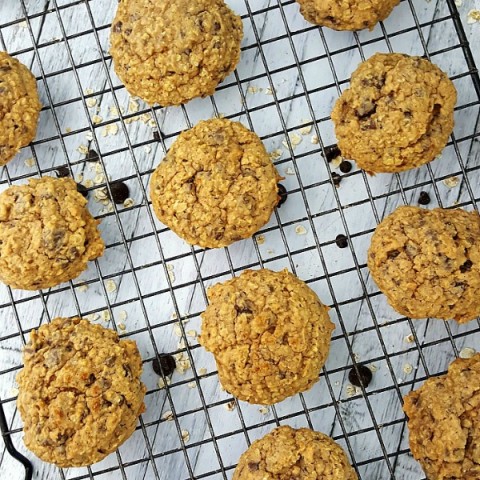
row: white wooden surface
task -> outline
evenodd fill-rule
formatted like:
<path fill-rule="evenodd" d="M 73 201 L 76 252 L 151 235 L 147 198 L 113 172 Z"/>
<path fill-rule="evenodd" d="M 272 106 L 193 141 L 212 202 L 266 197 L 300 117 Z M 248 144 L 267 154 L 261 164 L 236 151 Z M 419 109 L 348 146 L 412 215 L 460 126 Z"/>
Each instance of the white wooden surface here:
<path fill-rule="evenodd" d="M 455 137 L 459 140 L 457 153 L 451 144 L 433 164 L 398 176 L 382 175 L 367 177 L 359 172 L 344 179 L 337 191 L 329 184 L 328 168 L 310 137 L 318 132 L 326 146 L 334 142 L 332 123 L 327 118 L 338 93 L 334 80 L 342 81 L 342 89 L 359 60 L 379 50 L 424 54 L 410 5 L 422 25 L 449 15 L 444 0 L 402 2 L 383 26 L 390 36 L 390 45 L 382 38 L 382 29 L 354 34 L 313 29 L 287 37 L 284 18 L 292 32 L 308 28 L 295 3 L 284 1 L 280 9 L 277 0 L 232 0 L 228 2 L 238 13 L 262 12 L 244 20 L 246 48 L 237 71 L 211 99 L 195 100 L 183 108 L 157 109 L 156 120 L 163 134 L 170 135 L 218 112 L 229 116 L 241 110 L 242 98 L 235 80 L 256 79 L 241 84 L 250 114 L 235 117 L 264 137 L 268 150 L 283 149 L 277 163 L 287 189 L 294 192 L 266 227 L 264 243 L 245 240 L 223 250 L 194 251 L 152 218 L 144 193 L 150 171 L 162 158 L 175 136 L 162 143 L 152 142 L 152 128 L 140 121 L 123 124 L 108 112 L 116 103 L 111 89 L 120 85 L 108 60 L 102 60 L 108 49 L 109 26 L 118 0 L 95 0 L 74 2 L 67 0 L 3 0 L 0 5 L 0 45 L 33 68 L 44 107 L 35 146 L 26 148 L 0 173 L 3 190 L 8 178 L 16 184 L 23 175 L 52 174 L 55 167 L 71 162 L 74 172 L 92 180 L 96 175 L 77 148 L 89 143 L 84 135 L 93 129 L 106 173 L 113 179 L 126 177 L 136 206 L 105 215 L 91 191 L 89 205 L 92 212 L 103 217 L 101 230 L 108 247 L 106 255 L 72 284 L 43 293 L 13 291 L 0 285 L 0 368 L 0 392 L 17 448 L 33 461 L 36 479 L 84 478 L 181 480 L 188 478 L 187 461 L 196 476 L 219 470 L 208 479 L 231 477 L 235 463 L 250 442 L 271 430 L 279 417 L 282 424 L 313 427 L 336 437 L 354 459 L 363 480 L 392 478 L 383 454 L 387 454 L 396 479 L 418 480 L 424 477 L 419 467 L 408 454 L 395 455 L 409 446 L 399 396 L 412 389 L 414 378 L 444 371 L 456 353 L 448 335 L 466 334 L 455 338 L 455 349 L 478 345 L 478 322 L 460 327 L 452 323 L 401 320 L 380 295 L 364 296 L 376 291 L 365 267 L 369 238 L 378 220 L 404 201 L 415 204 L 420 189 L 429 191 L 436 206 L 435 188 L 443 206 L 472 201 L 480 196 L 478 170 L 470 175 L 470 191 L 462 175 L 457 154 L 466 167 L 478 164 L 479 142 L 466 138 L 478 130 L 479 105 L 460 108 L 456 115 Z M 88 469 L 59 470 L 36 459 L 23 446 L 15 402 L 14 379 L 21 362 L 18 317 L 25 332 L 56 316 L 86 315 L 99 310 L 109 310 L 113 320 L 96 322 L 117 329 L 124 323 L 122 335 L 135 339 L 145 360 L 144 378 L 148 391 L 141 428 L 116 453 Z M 325 373 L 312 390 L 261 412 L 258 407 L 239 402 L 232 412 L 225 407 L 231 398 L 219 388 L 212 357 L 199 347 L 195 338 L 185 337 L 195 369 L 173 375 L 170 397 L 156 386 L 157 378 L 148 362 L 157 352 L 174 352 L 179 348 L 172 313 L 191 316 L 184 330 L 200 330 L 199 314 L 205 307 L 205 287 L 231 276 L 230 270 L 261 263 L 271 269 L 290 268 L 310 284 L 324 302 L 333 305 L 332 318 L 337 325 Z M 460 106 L 478 102 L 460 48 L 432 58 L 456 80 Z M 347 394 L 347 366 L 351 364 L 348 343 L 358 360 L 377 367 L 368 396 Z M 422 27 L 423 39 L 433 53 L 459 43 L 451 20 Z M 284 127 L 296 134 L 303 123 L 313 119 L 305 98 L 306 85 L 317 125 L 292 152 L 281 143 L 285 140 Z M 477 61 L 480 65 L 480 24 L 466 25 L 467 11 L 480 7 L 480 0 L 464 0 L 460 12 Z M 0 442 L 0 478 L 23 479 L 22 468 L 8 456 Z M 91 88 L 103 123 L 93 126 L 90 120 L 97 111 L 86 108 L 81 97 Z M 188 430 L 187 458 L 181 453 L 158 455 L 181 446 L 177 429 Z M 344 221 L 354 248 L 341 250 L 331 243 L 339 233 L 345 233 Z M 114 88 L 118 104 L 128 110 L 129 98 L 124 88 Z M 102 136 L 106 121 L 119 126 L 117 135 Z M 441 180 L 455 174 L 462 181 L 450 189 Z M 175 421 L 157 423 L 167 411 L 175 411 Z M 115 281 L 116 291 L 108 292 L 101 277 Z M 123 470 L 102 473 L 105 469 L 118 467 L 119 463 L 135 462 Z M 278 111 L 266 88 L 274 90 L 281 106 Z M 242 421 L 249 427 L 269 420 L 269 424 L 242 432 Z M 360 50 L 347 47 L 378 37 Z M 418 338 L 412 344 L 404 341 L 413 328 Z M 334 73 L 324 53 L 333 52 Z M 32 35 L 40 49 L 34 59 Z M 117 152 L 128 145 L 126 134 L 135 149 Z M 295 232 L 298 224 L 307 230 L 304 236 Z M 23 4 L 32 18 L 25 24 Z M 411 374 L 404 373 L 406 363 L 415 367 Z M 295 54 L 302 65 L 302 76 L 296 65 Z M 148 461 L 151 452 L 157 456 L 154 463 Z M 128 241 L 128 257 L 121 231 Z M 407 34 L 394 33 L 411 26 Z M 261 38 L 262 52 L 254 46 Z M 214 450 L 221 453 L 221 465 Z M 266 76 L 265 63 L 272 75 Z M 16 307 L 7 306 L 13 298 Z M 314 91 L 328 84 L 331 88 Z M 312 410 L 305 416 L 304 406 Z"/>

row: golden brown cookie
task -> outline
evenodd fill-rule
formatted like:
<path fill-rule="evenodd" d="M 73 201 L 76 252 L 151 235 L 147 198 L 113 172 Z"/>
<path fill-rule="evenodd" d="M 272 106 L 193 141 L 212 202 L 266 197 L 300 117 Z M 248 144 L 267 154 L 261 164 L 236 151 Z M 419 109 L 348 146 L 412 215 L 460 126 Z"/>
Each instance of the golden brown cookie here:
<path fill-rule="evenodd" d="M 428 379 L 422 387 L 408 394 L 404 400 L 404 410 L 408 418 L 410 449 L 415 459 L 420 462 L 428 478 L 432 480 L 478 480 L 480 476 L 479 447 L 480 443 L 480 353 L 469 359 L 458 359 L 451 363 L 446 375 Z"/>
<path fill-rule="evenodd" d="M 250 237 L 268 221 L 279 199 L 277 183 L 280 179 L 259 137 L 239 123 L 224 119 L 213 119 L 199 122 L 194 128 L 184 132 L 177 138 L 165 158 L 156 169 L 151 178 L 150 191 L 154 211 L 159 220 L 190 244 L 213 248 L 226 246 L 236 241 Z"/>
<path fill-rule="evenodd" d="M 326 435 L 306 428 L 294 429 L 288 426 L 281 426 L 253 443 L 241 457 L 233 475 L 233 480 L 357 480 L 357 476 L 342 448 L 332 439 Z"/>
<path fill-rule="evenodd" d="M 465 323 L 480 315 L 480 215 L 476 212 L 467 212 L 459 209 L 455 210 L 436 209 L 428 210 L 415 207 L 405 206 L 399 208 L 381 222 L 375 230 L 368 253 L 368 264 L 373 278 L 393 308 L 402 314 L 414 318 L 433 317 L 443 319 L 454 319 L 460 323 Z"/>
<path fill-rule="evenodd" d="M 311 23 L 328 27 L 337 30 L 344 30 L 353 31 L 365 29 L 372 29 L 379 22 L 387 18 L 400 0 L 296 0 L 300 5 L 300 10 L 305 19 Z"/>
<path fill-rule="evenodd" d="M 30 180 L 28 185 L 12 186 L 0 194 L 0 280 L 13 288 L 32 290 L 52 287 L 76 277 L 87 268 L 87 262 L 103 255 L 104 245 L 97 227 L 98 223 L 90 214 L 86 207 L 86 199 L 77 191 L 76 184 L 72 179 L 44 177 Z"/>
<path fill-rule="evenodd" d="M 352 75 L 350 86 L 341 96 L 336 103 L 331 116 L 334 123 L 338 144 L 343 156 L 355 160 L 360 168 L 372 173 L 389 172 L 398 172 L 418 167 L 433 160 L 444 148 L 453 129 L 456 98 L 456 90 L 453 84 L 444 72 L 426 59 L 400 54 L 377 54 L 361 64 Z"/>
<path fill-rule="evenodd" d="M 141 381 L 142 361 L 135 342 L 130 340 L 120 340 L 115 332 L 80 318 L 57 318 L 50 323 L 31 332 L 29 341 L 24 350 L 24 367 L 17 377 L 19 392 L 17 403 L 24 425 L 24 444 L 41 459 L 61 467 L 84 466 L 98 462 L 114 451 L 133 433 L 138 417 L 145 409 L 143 401 L 146 389 Z"/>
<path fill-rule="evenodd" d="M 234 14 L 222 0 L 178 0 L 164 1 L 138 0 L 121 0 L 112 26 L 111 37 L 111 52 L 116 73 L 125 85 L 130 94 L 141 98 L 150 104 L 157 103 L 163 106 L 183 104 L 195 97 L 204 97 L 213 94 L 217 86 L 235 69 L 240 57 L 240 45 L 243 34 L 243 26 L 240 17 Z"/>
<path fill-rule="evenodd" d="M 4 165 L 16 155 L 22 147 L 26 146 L 35 138 L 39 114 L 41 109 L 35 78 L 28 68 L 5 52 L 0 52 L 0 165 Z"/>
<path fill-rule="evenodd" d="M 214 354 L 221 383 L 224 388 L 239 399 L 258 404 L 272 404 L 310 388 L 318 381 L 320 371 L 328 355 L 331 333 L 334 328 L 328 314 L 328 308 L 322 304 L 315 293 L 303 282 L 286 270 L 279 272 L 263 270 L 245 270 L 240 276 L 226 282 L 217 284 L 208 290 L 209 306 L 202 315 L 202 332 L 198 342 Z"/>

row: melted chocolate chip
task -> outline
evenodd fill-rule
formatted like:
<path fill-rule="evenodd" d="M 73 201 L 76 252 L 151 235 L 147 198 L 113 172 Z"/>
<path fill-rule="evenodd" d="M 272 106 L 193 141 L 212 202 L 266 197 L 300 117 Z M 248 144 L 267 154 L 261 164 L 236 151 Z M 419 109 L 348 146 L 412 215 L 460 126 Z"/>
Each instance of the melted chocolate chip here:
<path fill-rule="evenodd" d="M 120 33 L 122 30 L 123 23 L 120 21 L 119 21 L 113 25 L 113 32 L 116 33 Z"/>
<path fill-rule="evenodd" d="M 342 177 L 338 174 L 335 172 L 333 172 L 332 175 L 333 185 L 338 188 L 342 180 Z"/>
<path fill-rule="evenodd" d="M 99 156 L 97 152 L 95 150 L 91 149 L 90 149 L 87 154 L 85 160 L 88 162 L 98 162 L 99 160 Z"/>
<path fill-rule="evenodd" d="M 337 144 L 329 146 L 325 147 L 325 157 L 328 163 L 329 162 L 330 162 L 342 154 Z"/>
<path fill-rule="evenodd" d="M 83 185 L 79 183 L 77 183 L 77 191 L 82 194 L 85 198 L 88 196 L 88 192 L 87 188 Z"/>
<path fill-rule="evenodd" d="M 158 142 L 161 140 L 161 136 L 159 131 L 157 130 L 153 130 L 153 139 Z"/>
<path fill-rule="evenodd" d="M 339 168 L 342 173 L 349 173 L 352 169 L 352 163 L 344 160 L 344 161 L 341 162 Z"/>
<path fill-rule="evenodd" d="M 355 386 L 360 388 L 363 384 L 364 389 L 369 385 L 372 379 L 372 373 L 370 369 L 364 365 L 357 365 L 357 367 L 353 367 L 349 372 L 348 377 L 350 383 Z"/>
<path fill-rule="evenodd" d="M 466 260 L 464 264 L 460 266 L 460 269 L 461 273 L 465 273 L 471 270 L 472 265 L 473 267 L 473 262 L 470 260 Z"/>
<path fill-rule="evenodd" d="M 284 185 L 283 185 L 279 183 L 277 184 L 278 192 L 278 196 L 280 197 L 279 201 L 277 205 L 277 208 L 279 208 L 286 202 L 288 195 L 287 191 Z"/>
<path fill-rule="evenodd" d="M 172 375 L 176 367 L 176 363 L 174 357 L 168 354 L 161 354 L 152 361 L 152 367 L 154 371 L 157 375 L 161 376 L 163 371 L 164 376 L 168 377 L 168 376 Z"/>
<path fill-rule="evenodd" d="M 348 247 L 348 241 L 346 236 L 342 234 L 340 234 L 336 237 L 335 241 L 336 245 L 340 248 L 344 248 Z"/>
<path fill-rule="evenodd" d="M 56 174 L 58 178 L 70 177 L 70 171 L 67 166 L 62 166 L 56 169 Z"/>
<path fill-rule="evenodd" d="M 423 191 L 421 191 L 417 202 L 421 205 L 427 205 L 429 204 L 431 200 L 429 195 L 427 192 Z"/>
<path fill-rule="evenodd" d="M 400 253 L 398 250 L 392 250 L 387 253 L 387 258 L 389 259 L 393 259 L 397 257 Z"/>
<path fill-rule="evenodd" d="M 117 204 L 123 204 L 128 197 L 129 199 L 129 189 L 127 185 L 122 182 L 118 181 L 111 184 L 110 185 L 111 194 L 113 202 Z"/>

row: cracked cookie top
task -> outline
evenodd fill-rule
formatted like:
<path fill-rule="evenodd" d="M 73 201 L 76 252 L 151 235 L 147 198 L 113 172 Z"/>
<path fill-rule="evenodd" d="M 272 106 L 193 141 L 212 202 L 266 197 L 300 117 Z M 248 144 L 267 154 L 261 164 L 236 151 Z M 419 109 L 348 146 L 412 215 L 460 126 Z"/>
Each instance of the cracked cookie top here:
<path fill-rule="evenodd" d="M 458 359 L 451 363 L 446 375 L 428 379 L 423 386 L 407 395 L 404 400 L 404 410 L 408 419 L 410 449 L 415 459 L 420 462 L 428 478 L 439 480 L 478 480 L 480 476 L 480 466 L 478 452 L 480 441 L 480 423 L 479 419 L 480 403 L 480 353 L 469 359 Z"/>
<path fill-rule="evenodd" d="M 361 64 L 352 75 L 350 86 L 337 101 L 331 115 L 334 124 L 339 147 L 343 156 L 355 160 L 361 168 L 369 172 L 398 172 L 418 167 L 433 160 L 444 148 L 453 129 L 454 119 L 454 107 L 457 99 L 455 87 L 445 73 L 426 59 L 400 54 L 377 54 Z"/>
<path fill-rule="evenodd" d="M 268 221 L 279 199 L 277 184 L 279 177 L 259 137 L 239 123 L 224 119 L 213 119 L 199 122 L 195 127 L 180 134 L 163 160 L 152 175 L 150 189 L 153 208 L 159 220 L 190 244 L 213 248 L 226 246 L 236 241 L 250 237 Z"/>
<path fill-rule="evenodd" d="M 31 179 L 27 185 L 12 186 L 0 194 L 0 280 L 14 288 L 29 290 L 49 288 L 76 277 L 87 268 L 87 262 L 103 255 L 104 245 L 97 227 L 98 222 L 92 217 L 86 207 L 86 200 L 77 190 L 75 181 L 67 178 L 44 177 L 40 179 Z"/>
<path fill-rule="evenodd" d="M 235 68 L 240 58 L 240 45 L 243 34 L 243 26 L 240 17 L 234 14 L 223 0 L 178 0 L 164 1 L 142 0 L 121 0 L 111 30 L 111 54 L 114 61 L 115 71 L 131 95 L 138 96 L 150 104 L 157 103 L 163 106 L 183 104 L 195 97 L 211 95 L 219 83 L 225 79 Z"/>
<path fill-rule="evenodd" d="M 241 457 L 234 473 L 233 480 L 357 480 L 357 476 L 342 448 L 332 439 L 326 435 L 306 428 L 294 429 L 289 426 L 281 426 L 253 443 Z"/>
<path fill-rule="evenodd" d="M 202 331 L 199 341 L 206 349 L 214 354 L 221 383 L 224 388 L 239 399 L 258 404 L 272 404 L 310 388 L 317 380 L 328 355 L 331 333 L 334 327 L 329 317 L 327 307 L 322 304 L 315 293 L 303 282 L 286 270 L 279 272 L 263 270 L 245 270 L 239 277 L 211 287 L 208 291 L 209 306 L 202 315 Z"/>
<path fill-rule="evenodd" d="M 34 138 L 36 134 L 37 124 L 41 106 L 38 95 L 36 80 L 28 68 L 5 52 L 0 52 L 0 165 L 4 165 L 12 159 L 19 151 L 23 147 L 29 144 Z"/>
<path fill-rule="evenodd" d="M 80 318 L 57 318 L 30 333 L 30 340 L 24 350 L 24 367 L 17 377 L 19 392 L 17 403 L 24 425 L 24 444 L 41 459 L 61 467 L 84 466 L 100 461 L 119 446 L 133 433 L 138 417 L 145 409 L 143 401 L 146 388 L 141 381 L 142 363 L 135 341 L 121 340 L 115 332 Z"/>
<path fill-rule="evenodd" d="M 311 23 L 328 27 L 337 30 L 342 30 L 353 31 L 365 29 L 372 29 L 379 22 L 387 18 L 400 0 L 296 0 L 300 5 L 300 10 L 305 19 Z"/>
<path fill-rule="evenodd" d="M 373 278 L 393 308 L 402 314 L 414 318 L 434 317 L 441 319 L 455 319 L 461 324 L 480 316 L 480 218 L 478 212 L 468 212 L 459 209 L 453 210 L 440 209 L 428 210 L 416 207 L 405 206 L 399 208 L 381 222 L 375 230 L 368 253 L 368 264 Z"/>

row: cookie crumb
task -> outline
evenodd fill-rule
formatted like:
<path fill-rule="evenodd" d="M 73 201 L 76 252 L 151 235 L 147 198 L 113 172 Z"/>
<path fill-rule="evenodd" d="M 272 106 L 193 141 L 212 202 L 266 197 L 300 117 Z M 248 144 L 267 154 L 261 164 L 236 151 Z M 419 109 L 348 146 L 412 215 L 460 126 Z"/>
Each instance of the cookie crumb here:
<path fill-rule="evenodd" d="M 118 327 L 121 331 L 125 331 L 126 329 L 126 325 L 124 323 L 120 323 L 119 322 Z"/>
<path fill-rule="evenodd" d="M 188 388 L 193 389 L 197 387 L 196 382 L 192 381 L 193 382 L 190 382 L 187 384 Z"/>
<path fill-rule="evenodd" d="M 165 386 L 167 386 L 171 384 L 171 379 L 169 378 L 166 379 L 166 382 L 160 377 L 157 383 L 158 387 L 161 389 L 165 388 Z"/>
<path fill-rule="evenodd" d="M 128 315 L 126 311 L 125 310 L 121 310 L 118 315 L 119 315 L 120 320 L 124 321 L 125 320 L 127 319 Z"/>
<path fill-rule="evenodd" d="M 88 108 L 92 108 L 96 106 L 97 102 L 97 99 L 95 98 L 88 98 L 86 101 Z"/>
<path fill-rule="evenodd" d="M 463 3 L 463 0 L 455 0 L 455 4 L 457 7 L 461 7 Z"/>
<path fill-rule="evenodd" d="M 255 238 L 258 245 L 261 245 L 265 243 L 265 236 L 263 235 L 257 235 Z"/>
<path fill-rule="evenodd" d="M 317 144 L 319 143 L 319 139 L 317 135 L 313 135 L 310 139 L 311 144 Z"/>
<path fill-rule="evenodd" d="M 26 159 L 25 160 L 24 162 L 26 166 L 31 168 L 32 167 L 35 165 L 35 161 L 34 158 L 31 157 Z"/>
<path fill-rule="evenodd" d="M 476 351 L 476 350 L 470 347 L 464 347 L 459 353 L 459 357 L 463 359 L 467 359 L 471 358 L 475 355 Z"/>
<path fill-rule="evenodd" d="M 188 431 L 186 430 L 182 430 L 181 432 L 182 438 L 186 444 L 187 443 L 188 443 L 190 439 L 190 435 Z"/>
<path fill-rule="evenodd" d="M 351 385 L 347 385 L 346 389 L 346 393 L 348 397 L 351 397 L 356 395 L 357 393 L 357 389 L 355 386 Z"/>
<path fill-rule="evenodd" d="M 286 175 L 295 175 L 295 172 L 293 168 L 291 167 L 287 167 L 284 171 Z"/>
<path fill-rule="evenodd" d="M 251 94 L 255 94 L 259 92 L 260 89 L 258 87 L 254 86 L 250 86 L 247 88 L 247 92 Z"/>
<path fill-rule="evenodd" d="M 467 24 L 473 24 L 477 22 L 480 22 L 480 10 L 476 9 L 473 9 L 469 11 L 467 15 Z"/>
<path fill-rule="evenodd" d="M 92 118 L 93 125 L 94 124 L 96 125 L 102 123 L 103 119 L 101 116 L 96 114 Z"/>
<path fill-rule="evenodd" d="M 117 286 L 116 283 L 112 280 L 110 279 L 105 282 L 106 291 L 109 293 L 110 293 L 114 292 L 117 288 Z"/>
<path fill-rule="evenodd" d="M 188 330 L 186 333 L 187 337 L 194 338 L 198 337 L 197 336 L 197 331 L 193 329 L 192 330 Z"/>
<path fill-rule="evenodd" d="M 263 406 L 259 408 L 259 412 L 264 415 L 267 415 L 269 412 L 269 408 L 265 406 Z"/>
<path fill-rule="evenodd" d="M 126 208 L 129 208 L 133 206 L 134 204 L 134 200 L 132 198 L 128 198 L 123 202 L 123 206 Z"/>
<path fill-rule="evenodd" d="M 408 343 L 412 343 L 414 342 L 414 338 L 413 334 L 410 334 L 406 336 L 405 335 L 404 342 Z"/>
<path fill-rule="evenodd" d="M 117 124 L 109 124 L 104 127 L 102 131 L 102 137 L 113 136 L 117 135 L 119 128 Z"/>
<path fill-rule="evenodd" d="M 107 310 L 103 310 L 100 314 L 101 317 L 103 321 L 107 322 L 110 321 L 111 317 L 111 315 L 109 311 Z"/>
<path fill-rule="evenodd" d="M 19 392 L 18 388 L 14 387 L 12 387 L 9 392 L 10 396 L 14 397 L 18 396 Z"/>
<path fill-rule="evenodd" d="M 148 145 L 145 145 L 144 148 L 145 153 L 149 154 L 150 152 L 151 154 L 152 148 L 152 147 Z"/>
<path fill-rule="evenodd" d="M 175 324 L 173 328 L 174 332 L 174 334 L 178 337 L 182 337 L 182 331 L 180 326 L 178 325 L 180 324 Z"/>
<path fill-rule="evenodd" d="M 131 113 L 135 113 L 139 111 L 140 105 L 139 107 L 139 103 L 136 99 L 132 99 L 132 97 L 129 101 L 128 108 L 128 112 Z"/>
<path fill-rule="evenodd" d="M 82 317 L 88 320 L 88 321 L 93 322 L 99 319 L 100 317 L 100 315 L 96 313 L 91 313 L 93 314 L 86 315 Z"/>
<path fill-rule="evenodd" d="M 89 132 L 86 132 L 85 137 L 86 140 L 89 141 L 93 141 L 93 134 L 90 130 Z"/>
<path fill-rule="evenodd" d="M 453 176 L 443 180 L 443 183 L 449 188 L 453 188 L 457 186 L 459 184 L 460 180 L 458 177 L 454 176 Z"/>
<path fill-rule="evenodd" d="M 166 411 L 161 417 L 162 420 L 167 421 L 173 421 L 174 417 L 174 416 L 173 412 L 169 410 L 170 411 Z"/>
<path fill-rule="evenodd" d="M 310 134 L 312 130 L 313 126 L 311 125 L 307 125 L 299 129 L 299 133 L 304 136 Z"/>
<path fill-rule="evenodd" d="M 273 95 L 273 91 L 271 87 L 267 87 L 265 90 L 265 94 L 268 95 Z"/>
<path fill-rule="evenodd" d="M 299 225 L 295 227 L 295 230 L 296 234 L 301 235 L 305 235 L 307 232 L 307 230 L 301 225 Z"/>
<path fill-rule="evenodd" d="M 201 376 L 206 375 L 207 373 L 207 369 L 202 367 L 198 371 L 198 375 Z"/>
<path fill-rule="evenodd" d="M 88 151 L 88 147 L 83 144 L 82 144 L 78 146 L 77 151 L 82 154 L 85 155 L 87 155 L 89 150 Z"/>
<path fill-rule="evenodd" d="M 82 292 L 86 292 L 88 289 L 88 285 L 84 283 L 84 284 L 79 285 L 77 288 L 78 291 Z"/>
<path fill-rule="evenodd" d="M 234 410 L 236 406 L 235 401 L 231 400 L 233 401 L 231 401 L 224 405 L 227 411 L 233 411 Z"/>
<path fill-rule="evenodd" d="M 269 155 L 271 160 L 273 161 L 278 159 L 282 156 L 283 152 L 281 149 L 276 149 L 269 153 Z"/>
<path fill-rule="evenodd" d="M 409 374 L 411 374 L 413 370 L 413 366 L 411 364 L 407 363 L 403 366 L 403 372 L 408 375 Z"/>
<path fill-rule="evenodd" d="M 378 371 L 378 367 L 374 364 L 369 364 L 368 367 L 371 371 L 372 373 L 376 373 L 374 372 Z"/>

